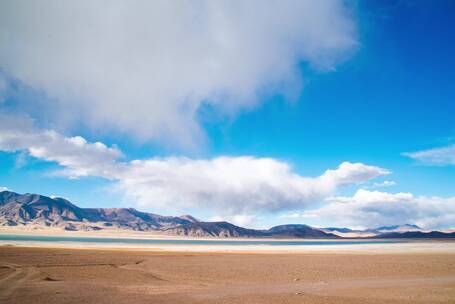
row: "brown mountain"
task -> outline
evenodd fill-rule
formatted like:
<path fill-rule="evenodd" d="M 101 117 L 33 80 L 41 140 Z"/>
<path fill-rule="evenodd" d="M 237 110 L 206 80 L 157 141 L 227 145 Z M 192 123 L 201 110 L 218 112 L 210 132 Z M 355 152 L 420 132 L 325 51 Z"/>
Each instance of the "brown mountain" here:
<path fill-rule="evenodd" d="M 36 194 L 19 194 L 3 190 L 0 194 L 0 226 L 35 225 L 47 227 L 58 227 L 68 230 L 100 230 L 109 228 L 139 231 L 154 231 L 166 234 L 199 237 L 259 237 L 288 238 L 333 238 L 338 236 L 304 225 L 286 225 L 274 227 L 268 230 L 259 230 L 243 228 L 227 222 L 202 222 L 189 215 L 184 215 L 179 217 L 171 216 L 163 216 L 151 213 L 142 212 L 132 208 L 81 208 L 62 198 L 53 198 Z"/>
<path fill-rule="evenodd" d="M 189 216 L 175 217 L 165 216 L 149 213 L 141 212 L 132 208 L 79 208 L 67 200 L 60 198 L 51 198 L 46 196 L 34 194 L 25 194 L 21 195 L 13 192 L 5 191 L 0 192 L 0 225 L 9 226 L 36 224 L 50 227 L 54 226 L 63 228 L 67 230 L 99 230 L 103 227 L 117 227 L 122 229 L 126 229 L 140 231 L 155 231 L 186 224 L 197 220 Z"/>
<path fill-rule="evenodd" d="M 167 229 L 164 232 L 175 235 L 189 236 L 200 237 L 208 237 L 206 236 L 215 237 L 264 237 L 264 233 L 260 230 L 248 229 L 237 226 L 227 222 L 194 222 L 190 223 Z"/>
<path fill-rule="evenodd" d="M 273 227 L 264 232 L 268 235 L 272 237 L 291 238 L 339 238 L 339 236 L 331 233 L 325 232 L 319 229 L 311 227 L 307 225 L 297 224 L 291 224 L 287 225 L 282 225 Z"/>

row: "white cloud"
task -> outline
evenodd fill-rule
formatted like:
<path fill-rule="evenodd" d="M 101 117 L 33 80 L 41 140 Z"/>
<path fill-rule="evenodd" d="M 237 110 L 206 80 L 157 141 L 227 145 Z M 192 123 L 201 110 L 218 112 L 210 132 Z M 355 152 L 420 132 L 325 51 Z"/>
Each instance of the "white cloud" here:
<path fill-rule="evenodd" d="M 0 114 L 0 150 L 9 152 L 26 151 L 32 156 L 43 160 L 55 162 L 64 167 L 62 173 L 72 177 L 95 175 L 100 175 L 109 176 L 109 171 L 113 169 L 116 165 L 114 161 L 122 156 L 121 152 L 115 147 L 108 147 L 102 143 L 98 142 L 94 143 L 89 143 L 83 138 L 79 136 L 71 137 L 65 137 L 54 131 L 48 130 L 36 130 L 33 125 L 31 120 L 14 116 L 4 115 Z"/>
<path fill-rule="evenodd" d="M 377 182 L 373 183 L 373 187 L 375 187 L 379 188 L 395 186 L 397 183 L 394 181 L 386 180 L 382 182 Z"/>
<path fill-rule="evenodd" d="M 446 147 L 435 148 L 416 152 L 408 153 L 404 153 L 403 155 L 417 160 L 423 163 L 431 165 L 455 165 L 455 143 Z"/>
<path fill-rule="evenodd" d="M 417 225 L 428 229 L 437 228 L 450 228 L 454 226 L 455 220 L 455 197 L 444 198 L 438 197 L 415 196 L 410 193 L 390 193 L 360 189 L 351 197 L 334 197 L 327 199 L 327 204 L 320 209 L 303 212 L 302 216 L 310 216 L 318 218 L 328 223 L 332 226 L 345 226 L 349 227 L 358 226 L 371 228 L 375 227 L 395 224 L 399 225 L 408 223 Z"/>
<path fill-rule="evenodd" d="M 43 160 L 55 162 L 63 167 L 63 172 L 71 177 L 88 176 L 97 176 L 115 181 L 117 189 L 123 192 L 127 199 L 142 207 L 153 208 L 157 210 L 186 210 L 198 208 L 228 215 L 249 214 L 259 212 L 266 212 L 305 208 L 334 193 L 341 187 L 364 183 L 376 177 L 390 174 L 387 170 L 378 167 L 357 163 L 343 162 L 338 168 L 329 170 L 317 177 L 305 177 L 295 172 L 289 164 L 272 158 L 259 158 L 251 156 L 230 157 L 226 156 L 209 159 L 193 159 L 181 157 L 156 158 L 126 162 L 120 160 L 121 153 L 116 147 L 108 147 L 101 143 L 89 143 L 81 137 L 64 137 L 56 132 L 35 130 L 29 121 L 15 117 L 0 117 L 0 151 L 27 151 L 30 155 Z M 239 217 L 238 222 L 245 219 Z"/>
<path fill-rule="evenodd" d="M 44 119 L 56 126 L 62 123 L 83 123 L 100 131 L 111 130 L 126 132 L 144 140 L 155 139 L 174 140 L 183 145 L 192 145 L 203 137 L 195 116 L 202 103 L 207 103 L 224 113 L 235 113 L 238 109 L 250 108 L 257 104 L 261 95 L 271 93 L 297 94 L 303 84 L 298 66 L 302 61 L 321 69 L 332 70 L 334 65 L 347 57 L 356 47 L 356 24 L 345 1 L 322 0 L 318 1 L 110 1 L 60 1 L 40 0 L 31 2 L 11 1 L 0 1 L 0 67 L 6 75 L 48 96 L 32 99 L 33 107 L 24 100 L 20 110 L 33 116 L 48 112 Z"/>
<path fill-rule="evenodd" d="M 205 160 L 195 160 L 182 157 L 176 157 L 159 159 L 137 160 L 133 161 L 116 175 L 119 189 L 126 193 L 127 197 L 144 207 L 167 208 L 171 206 L 181 209 L 198 208 L 220 210 L 225 214 L 241 214 L 262 211 L 276 211 L 293 208 L 304 208 L 335 192 L 340 187 L 365 182 L 375 177 L 387 174 L 387 171 L 377 167 L 362 164 L 342 163 L 336 170 L 328 170 L 319 177 L 313 178 L 302 176 L 294 172 L 288 164 L 272 158 L 257 158 L 249 156 L 240 157 L 221 157 Z"/>
<path fill-rule="evenodd" d="M 0 192 L 9 191 L 11 191 L 6 187 L 0 186 Z"/>
<path fill-rule="evenodd" d="M 327 170 L 320 178 L 322 182 L 327 184 L 334 183 L 340 186 L 344 186 L 357 184 L 362 183 L 369 180 L 373 177 L 381 176 L 390 174 L 390 171 L 382 168 L 377 167 L 367 166 L 361 163 L 357 163 L 343 162 L 337 169 L 333 170 Z"/>
<path fill-rule="evenodd" d="M 412 223 L 425 228 L 451 228 L 455 220 L 455 197 L 444 198 L 438 197 L 415 196 L 410 193 L 390 193 L 360 189 L 351 197 L 331 196 L 343 187 L 365 183 L 375 178 L 389 174 L 388 170 L 359 163 L 343 162 L 338 168 L 327 170 L 318 177 L 308 177 L 298 174 L 288 163 L 272 158 L 259 158 L 251 156 L 242 156 L 234 157 L 224 156 L 210 159 L 192 159 L 184 157 L 153 158 L 126 162 L 122 160 L 122 153 L 115 147 L 108 147 L 101 143 L 90 143 L 81 137 L 65 137 L 54 131 L 36 129 L 30 120 L 10 116 L 0 115 L 0 151 L 12 152 L 21 151 L 40 159 L 57 163 L 62 167 L 61 172 L 70 177 L 95 176 L 113 180 L 116 189 L 121 191 L 129 202 L 144 208 L 169 212 L 188 210 L 199 210 L 220 215 L 220 219 L 228 220 L 239 225 L 253 225 L 260 213 L 298 210 L 308 210 L 285 215 L 294 219 L 303 218 L 327 223 L 331 226 L 372 227 L 394 224 Z M 309 210 L 324 199 L 326 204 L 317 210 Z"/>

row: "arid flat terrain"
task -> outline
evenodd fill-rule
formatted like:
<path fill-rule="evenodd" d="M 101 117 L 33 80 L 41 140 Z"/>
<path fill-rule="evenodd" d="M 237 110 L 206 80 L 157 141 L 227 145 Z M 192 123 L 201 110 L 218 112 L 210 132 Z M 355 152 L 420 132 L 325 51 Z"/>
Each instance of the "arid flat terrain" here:
<path fill-rule="evenodd" d="M 21 248 L 2 246 L 0 250 L 0 303 L 7 303 L 175 303 L 455 303 L 455 255 L 438 253 L 430 254 L 314 254 L 176 253 L 117 250 L 91 250 L 36 248 Z"/>

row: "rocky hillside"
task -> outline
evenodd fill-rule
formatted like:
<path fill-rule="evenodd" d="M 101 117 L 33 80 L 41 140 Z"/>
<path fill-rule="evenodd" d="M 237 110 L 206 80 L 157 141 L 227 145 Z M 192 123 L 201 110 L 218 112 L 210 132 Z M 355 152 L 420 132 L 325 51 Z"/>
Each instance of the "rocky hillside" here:
<path fill-rule="evenodd" d="M 248 229 L 237 226 L 227 222 L 194 222 L 190 223 L 167 229 L 164 232 L 175 235 L 187 236 L 204 237 L 210 236 L 213 237 L 263 237 L 264 233 L 260 230 Z"/>
<path fill-rule="evenodd" d="M 279 226 L 266 230 L 246 229 L 227 222 L 202 222 L 189 215 L 185 215 L 177 217 L 171 216 L 163 216 L 151 213 L 142 212 L 132 208 L 81 208 L 62 198 L 53 198 L 36 194 L 19 194 L 3 190 L 0 194 L 0 226 L 20 226 L 30 225 L 46 227 L 59 227 L 63 229 L 75 231 L 86 230 L 120 229 L 138 231 L 153 231 L 171 235 L 176 235 L 198 237 L 262 237 L 301 238 L 305 237 L 312 238 L 336 237 L 335 235 L 304 225 L 291 225 Z"/>
<path fill-rule="evenodd" d="M 155 231 L 186 224 L 197 221 L 192 217 L 187 215 L 180 217 L 172 217 L 143 212 L 137 210 L 132 208 L 79 208 L 67 200 L 60 198 L 51 198 L 46 196 L 35 194 L 25 194 L 21 195 L 13 192 L 5 191 L 0 192 L 0 225 L 7 226 L 12 226 L 32 224 L 40 225 L 50 227 L 59 227 L 69 230 L 99 230 L 105 227 L 110 227 L 140 231 Z"/>
<path fill-rule="evenodd" d="M 338 236 L 334 234 L 322 231 L 321 229 L 314 228 L 307 225 L 295 224 L 288 225 L 282 225 L 273 227 L 264 232 L 268 235 L 272 237 L 291 238 L 338 238 Z"/>
<path fill-rule="evenodd" d="M 227 222 L 193 222 L 164 230 L 165 232 L 175 235 L 204 237 L 208 236 L 217 237 L 257 237 L 280 238 L 339 238 L 336 235 L 322 231 L 322 230 L 305 225 L 286 225 L 276 226 L 266 230 L 262 230 L 248 229 L 237 226 Z"/>

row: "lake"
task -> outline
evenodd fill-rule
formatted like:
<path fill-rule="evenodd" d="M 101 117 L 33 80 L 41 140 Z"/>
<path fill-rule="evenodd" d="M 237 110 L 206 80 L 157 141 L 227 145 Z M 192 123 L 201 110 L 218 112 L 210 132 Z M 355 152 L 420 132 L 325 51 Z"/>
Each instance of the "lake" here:
<path fill-rule="evenodd" d="M 29 235 L 0 234 L 0 241 L 43 242 L 62 242 L 85 243 L 113 244 L 158 245 L 220 245 L 233 246 L 237 245 L 242 246 L 248 245 L 255 246 L 259 245 L 280 246 L 303 246 L 326 245 L 357 245 L 380 244 L 385 244 L 404 243 L 404 240 L 375 240 L 369 239 L 345 240 L 335 239 L 337 240 L 327 239 L 322 240 L 312 239 L 284 240 L 247 240 L 243 239 L 229 240 L 215 239 L 211 240 L 203 239 L 158 239 L 136 238 L 127 238 L 97 237 L 65 236 L 51 236 Z"/>

